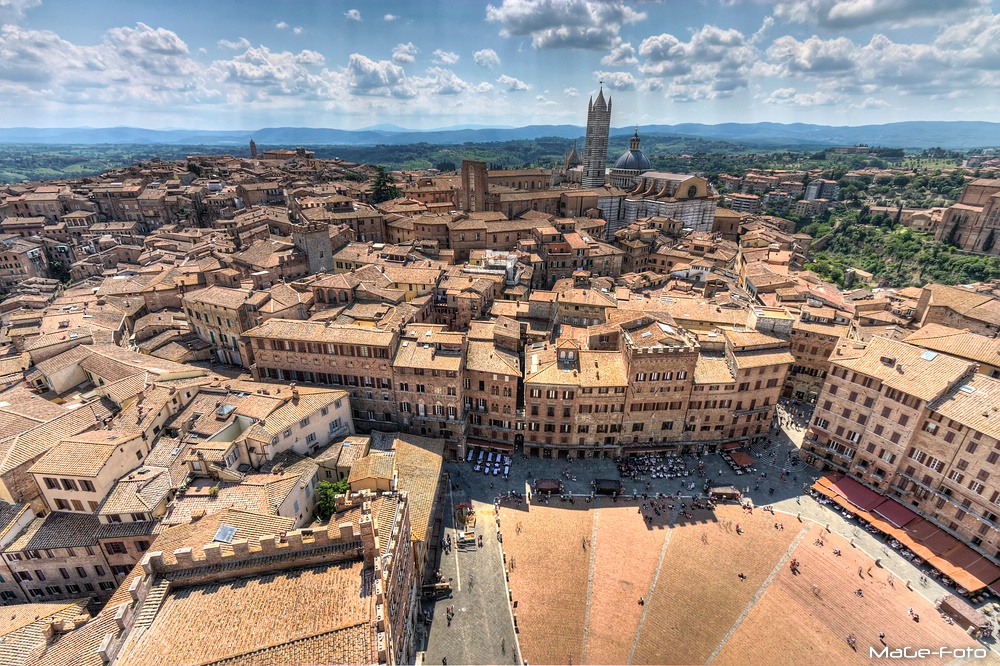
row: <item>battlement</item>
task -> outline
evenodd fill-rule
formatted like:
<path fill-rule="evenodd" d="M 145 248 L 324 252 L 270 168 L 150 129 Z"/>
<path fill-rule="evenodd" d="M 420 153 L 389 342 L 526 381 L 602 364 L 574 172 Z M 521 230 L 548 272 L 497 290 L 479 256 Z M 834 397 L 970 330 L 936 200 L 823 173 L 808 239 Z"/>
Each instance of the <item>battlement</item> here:
<path fill-rule="evenodd" d="M 149 552 L 143 558 L 141 564 L 146 574 L 151 576 L 182 572 L 201 567 L 222 566 L 245 563 L 250 564 L 256 559 L 300 552 L 304 558 L 312 551 L 333 546 L 343 546 L 346 551 L 354 551 L 360 556 L 363 544 L 361 535 L 355 535 L 353 523 L 344 523 L 338 526 L 319 530 L 304 529 L 291 531 L 281 535 L 266 535 L 250 540 L 234 540 L 224 552 L 223 548 L 226 544 L 215 542 L 206 544 L 199 550 L 188 548 L 175 549 L 170 555 L 160 551 Z"/>

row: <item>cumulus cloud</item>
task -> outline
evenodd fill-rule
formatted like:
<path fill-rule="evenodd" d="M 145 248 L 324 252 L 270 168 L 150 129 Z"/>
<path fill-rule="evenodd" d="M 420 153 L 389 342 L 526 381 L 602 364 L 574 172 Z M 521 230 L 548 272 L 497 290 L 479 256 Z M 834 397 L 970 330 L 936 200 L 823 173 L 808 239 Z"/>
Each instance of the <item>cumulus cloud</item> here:
<path fill-rule="evenodd" d="M 281 21 L 277 23 L 276 22 L 275 27 L 280 30 L 286 29 L 289 27 L 288 23 L 284 22 L 285 21 Z"/>
<path fill-rule="evenodd" d="M 660 82 L 667 90 L 667 94 L 678 101 L 692 101 L 730 96 L 748 85 L 748 77 L 758 57 L 758 51 L 741 32 L 734 29 L 724 29 L 710 25 L 705 25 L 691 35 L 689 41 L 683 41 L 669 33 L 651 36 L 639 43 L 638 54 L 643 59 L 638 71 L 651 79 L 670 77 L 670 83 Z M 648 89 L 651 84 L 647 83 L 644 89 Z"/>
<path fill-rule="evenodd" d="M 827 92 L 819 91 L 812 93 L 799 93 L 793 88 L 788 87 L 775 90 L 763 102 L 770 104 L 803 107 L 829 106 L 844 102 L 841 96 Z"/>
<path fill-rule="evenodd" d="M 452 65 L 458 62 L 459 58 L 458 54 L 451 52 L 445 51 L 441 49 L 438 49 L 433 52 L 433 61 L 438 64 Z"/>
<path fill-rule="evenodd" d="M 857 48 L 851 40 L 845 37 L 840 37 L 824 41 L 815 35 L 801 42 L 788 34 L 775 40 L 766 52 L 770 63 L 779 67 L 778 74 L 786 76 L 802 73 L 821 73 L 844 72 L 854 68 Z"/>
<path fill-rule="evenodd" d="M 614 66 L 621 66 L 634 65 L 638 63 L 635 50 L 631 43 L 625 42 L 614 47 L 607 56 L 604 56 L 601 61 L 601 65 Z"/>
<path fill-rule="evenodd" d="M 450 70 L 438 67 L 431 67 L 426 72 L 427 77 L 420 77 L 414 80 L 414 86 L 418 86 L 422 89 L 438 95 L 456 95 L 470 91 L 474 88 Z"/>
<path fill-rule="evenodd" d="M 392 52 L 392 60 L 397 63 L 411 63 L 415 61 L 415 56 L 419 51 L 415 45 L 409 42 L 405 44 L 400 43 L 396 45 Z"/>
<path fill-rule="evenodd" d="M 492 49 L 483 49 L 473 52 L 473 59 L 475 64 L 486 69 L 492 69 L 500 65 L 501 61 L 497 53 Z"/>
<path fill-rule="evenodd" d="M 294 35 L 298 35 L 302 34 L 303 30 L 303 28 L 299 27 L 294 27 L 292 31 Z"/>
<path fill-rule="evenodd" d="M 223 39 L 217 40 L 217 45 L 224 48 L 235 50 L 241 50 L 250 46 L 250 42 L 244 37 L 240 37 L 237 41 L 232 41 Z"/>
<path fill-rule="evenodd" d="M 525 91 L 530 90 L 531 85 L 524 82 L 516 78 L 504 74 L 497 79 L 497 83 L 502 87 L 508 91 L 514 92 L 517 91 Z"/>
<path fill-rule="evenodd" d="M 972 12 L 989 6 L 989 0 L 949 0 L 945 3 L 938 0 L 779 0 L 774 9 L 774 15 L 784 21 L 811 24 L 833 29 L 846 29 L 876 25 L 899 26 L 931 23 L 963 13 Z"/>
<path fill-rule="evenodd" d="M 314 66 L 321 66 L 325 64 L 325 59 L 323 55 L 317 52 L 309 50 L 303 50 L 295 56 L 296 62 L 303 65 Z"/>
<path fill-rule="evenodd" d="M 399 16 L 392 14 L 385 14 L 383 18 L 383 20 L 387 22 L 391 22 L 396 20 L 399 19 Z"/>
<path fill-rule="evenodd" d="M 573 87 L 568 87 L 563 90 L 563 93 L 567 96 L 571 97 L 575 97 L 579 96 L 579 90 Z"/>
<path fill-rule="evenodd" d="M 604 85 L 613 90 L 635 90 L 638 84 L 635 78 L 631 73 L 625 72 L 595 72 L 595 77 L 602 80 Z"/>
<path fill-rule="evenodd" d="M 14 21 L 23 17 L 27 10 L 42 5 L 41 0 L 0 0 L 0 24 L 6 20 Z"/>
<path fill-rule="evenodd" d="M 347 69 L 348 80 L 350 89 L 357 94 L 364 95 L 400 97 L 406 98 L 415 96 L 416 92 L 408 82 L 402 67 L 390 61 L 375 61 L 361 54 L 355 53 L 349 57 Z"/>
<path fill-rule="evenodd" d="M 502 36 L 531 36 L 533 48 L 574 48 L 598 50 L 610 49 L 620 40 L 619 35 L 623 25 L 640 22 L 646 18 L 646 14 L 635 10 L 621 0 L 504 0 L 500 6 L 487 5 L 487 21 L 500 24 Z"/>
<path fill-rule="evenodd" d="M 343 14 L 347 19 L 355 21 L 361 21 L 362 19 L 359 10 L 355 9 L 350 9 Z"/>

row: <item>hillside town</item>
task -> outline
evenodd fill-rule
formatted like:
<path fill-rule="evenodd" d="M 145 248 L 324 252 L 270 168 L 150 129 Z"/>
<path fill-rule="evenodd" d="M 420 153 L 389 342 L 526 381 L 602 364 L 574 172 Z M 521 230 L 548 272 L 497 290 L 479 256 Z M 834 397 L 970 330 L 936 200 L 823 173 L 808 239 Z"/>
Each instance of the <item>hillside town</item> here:
<path fill-rule="evenodd" d="M 453 465 L 496 460 L 489 489 L 521 461 L 546 461 L 580 474 L 598 460 L 687 459 L 763 449 L 792 407 L 804 415 L 796 459 L 841 489 L 819 492 L 859 508 L 874 496 L 897 506 L 886 530 L 969 592 L 1000 591 L 1000 474 L 994 472 L 1000 448 L 1000 284 L 892 288 L 853 268 L 845 289 L 804 268 L 822 240 L 795 231 L 795 223 L 764 211 L 814 215 L 835 205 L 840 185 L 817 171 L 752 172 L 722 178 L 724 193 L 698 174 L 655 172 L 634 134 L 629 149 L 606 169 L 611 104 L 602 91 L 588 105 L 587 144 L 551 168 L 498 170 L 468 159 L 453 173 L 398 171 L 314 156 L 312 150 L 250 147 L 249 156 L 196 155 L 174 162 L 150 160 L 97 177 L 7 185 L 0 197 L 0 560 L 0 600 L 12 614 L 0 650 L 14 664 L 159 664 L 168 645 L 171 663 L 414 663 L 426 649 L 424 591 L 441 583 L 441 558 L 451 550 Z M 898 211 L 901 225 L 953 239 L 967 252 L 998 253 L 992 240 L 1000 219 L 1000 180 L 969 178 L 956 205 Z M 933 529 L 936 545 L 911 538 L 903 526 L 917 518 Z"/>

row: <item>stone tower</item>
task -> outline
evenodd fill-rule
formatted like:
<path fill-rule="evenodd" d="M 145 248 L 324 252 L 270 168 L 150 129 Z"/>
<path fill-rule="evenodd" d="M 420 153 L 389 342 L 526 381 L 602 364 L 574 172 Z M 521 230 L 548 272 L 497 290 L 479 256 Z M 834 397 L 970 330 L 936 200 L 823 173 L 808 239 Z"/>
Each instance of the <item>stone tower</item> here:
<path fill-rule="evenodd" d="M 257 148 L 254 140 L 252 138 L 249 143 L 251 158 L 256 158 L 257 154 Z"/>
<path fill-rule="evenodd" d="M 599 187 L 604 185 L 612 106 L 610 98 L 605 102 L 602 85 L 596 100 L 592 98 L 588 104 L 588 114 L 583 162 L 582 188 Z"/>
<path fill-rule="evenodd" d="M 327 224 L 317 223 L 301 223 L 292 225 L 292 240 L 295 248 L 307 255 L 310 274 L 333 271 L 333 250 L 330 235 L 330 228 Z"/>
<path fill-rule="evenodd" d="M 485 162 L 469 160 L 462 160 L 461 169 L 462 204 L 465 212 L 483 212 L 487 210 L 488 180 L 488 170 Z"/>

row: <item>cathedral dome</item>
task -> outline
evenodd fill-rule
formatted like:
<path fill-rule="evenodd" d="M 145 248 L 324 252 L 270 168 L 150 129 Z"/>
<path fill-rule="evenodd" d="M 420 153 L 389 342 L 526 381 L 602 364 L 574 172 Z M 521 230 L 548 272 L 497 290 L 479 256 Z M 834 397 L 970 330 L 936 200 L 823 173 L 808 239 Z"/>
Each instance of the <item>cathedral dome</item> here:
<path fill-rule="evenodd" d="M 614 166 L 614 170 L 625 170 L 643 172 L 652 170 L 652 165 L 640 148 L 640 141 L 638 135 L 638 127 L 630 142 L 630 148 L 618 158 Z"/>
<path fill-rule="evenodd" d="M 652 169 L 651 163 L 645 155 L 640 149 L 630 149 L 620 156 L 614 165 L 614 169 L 621 170 L 648 171 Z"/>

